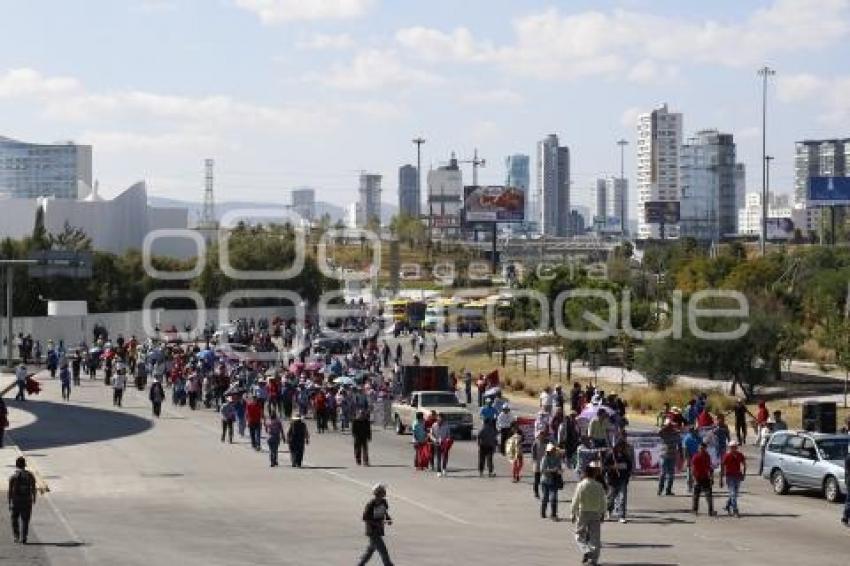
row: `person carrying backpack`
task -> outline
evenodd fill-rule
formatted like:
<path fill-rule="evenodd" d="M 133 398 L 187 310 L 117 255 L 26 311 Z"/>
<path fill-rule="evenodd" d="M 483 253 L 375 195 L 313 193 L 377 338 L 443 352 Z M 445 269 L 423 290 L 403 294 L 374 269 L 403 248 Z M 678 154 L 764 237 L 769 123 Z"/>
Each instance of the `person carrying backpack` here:
<path fill-rule="evenodd" d="M 36 501 L 37 493 L 35 477 L 26 468 L 26 460 L 22 457 L 18 457 L 15 464 L 16 470 L 9 479 L 8 488 L 8 501 L 11 517 L 13 533 L 15 542 L 27 543 L 29 524 L 33 506 Z"/>

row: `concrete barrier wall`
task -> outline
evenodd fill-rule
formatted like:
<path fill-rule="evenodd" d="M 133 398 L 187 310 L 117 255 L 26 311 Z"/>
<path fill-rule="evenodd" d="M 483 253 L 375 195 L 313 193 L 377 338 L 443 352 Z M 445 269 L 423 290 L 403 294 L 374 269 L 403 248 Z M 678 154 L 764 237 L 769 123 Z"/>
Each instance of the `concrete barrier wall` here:
<path fill-rule="evenodd" d="M 79 344 L 83 340 L 90 344 L 93 340 L 93 329 L 96 324 L 106 327 L 112 339 L 120 334 L 127 338 L 135 335 L 140 341 L 146 337 L 144 318 L 144 311 L 131 311 L 129 312 L 92 314 L 84 316 L 16 317 L 13 321 L 14 336 L 20 333 L 31 335 L 34 340 L 41 340 L 43 347 L 51 338 L 57 345 L 60 339 L 67 345 Z M 180 310 L 153 309 L 148 315 L 151 327 L 158 324 L 160 329 L 168 329 L 173 325 L 181 332 L 188 323 L 194 328 L 199 324 L 199 319 L 213 322 L 217 325 L 224 321 L 219 320 L 220 311 L 216 309 Z M 285 307 L 258 307 L 230 309 L 229 319 L 242 318 L 253 319 L 266 318 L 271 319 L 277 316 L 288 318 L 295 317 L 295 308 Z M 7 324 L 4 317 L 0 329 L 5 345 Z M 5 356 L 5 348 L 0 355 Z"/>

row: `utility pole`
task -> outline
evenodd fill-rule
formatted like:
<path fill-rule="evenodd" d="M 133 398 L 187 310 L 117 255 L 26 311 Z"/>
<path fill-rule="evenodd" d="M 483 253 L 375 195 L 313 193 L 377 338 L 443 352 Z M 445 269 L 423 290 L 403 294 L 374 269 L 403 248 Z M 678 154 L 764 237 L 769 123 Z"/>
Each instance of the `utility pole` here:
<path fill-rule="evenodd" d="M 763 215 L 767 219 L 769 214 L 770 208 L 769 195 L 770 197 L 770 163 L 774 158 L 773 156 L 765 155 L 765 161 L 764 165 L 765 171 L 765 185 L 767 188 L 765 192 L 768 198 L 762 205 Z M 764 235 L 764 241 L 766 242 L 767 238 L 767 234 L 765 230 Z M 766 219 L 763 228 L 767 227 L 767 223 Z"/>
<path fill-rule="evenodd" d="M 620 173 L 621 187 L 621 232 L 623 237 L 625 238 L 627 231 L 626 193 L 627 189 L 624 174 L 624 151 L 625 147 L 629 142 L 624 139 L 619 139 L 616 144 L 620 147 L 621 159 L 621 169 Z"/>
<path fill-rule="evenodd" d="M 775 75 L 777 72 L 766 65 L 759 69 L 757 73 L 762 79 L 762 182 L 762 216 L 761 223 L 762 227 L 760 241 L 760 248 L 761 256 L 765 256 L 766 252 L 766 237 L 767 215 L 768 192 L 767 185 L 767 167 L 766 140 L 767 92 L 768 78 Z"/>
<path fill-rule="evenodd" d="M 421 205 L 421 147 L 426 141 L 423 137 L 419 136 L 411 141 L 416 145 L 417 151 L 417 191 L 420 207 Z M 430 251 L 432 236 L 432 229 L 431 206 L 430 199 L 428 199 L 429 208 L 428 213 L 428 248 Z"/>

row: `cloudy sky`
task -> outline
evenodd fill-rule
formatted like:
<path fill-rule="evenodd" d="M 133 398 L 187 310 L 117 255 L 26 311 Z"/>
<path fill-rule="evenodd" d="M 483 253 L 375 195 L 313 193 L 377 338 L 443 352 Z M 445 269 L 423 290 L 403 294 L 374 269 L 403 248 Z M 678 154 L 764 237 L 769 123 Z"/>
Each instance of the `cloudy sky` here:
<path fill-rule="evenodd" d="M 476 146 L 489 163 L 481 172 L 483 182 L 503 181 L 505 154 L 534 152 L 535 141 L 554 132 L 571 148 L 575 201 L 589 204 L 594 177 L 619 171 L 618 138 L 635 139 L 635 115 L 662 102 L 683 113 L 686 135 L 710 126 L 735 133 L 751 189 L 760 186 L 760 83 L 755 71 L 766 62 L 778 71 L 769 94 L 768 152 L 776 157 L 771 174 L 779 191 L 790 191 L 793 178 L 793 141 L 811 137 L 850 136 L 850 0 L 786 0 L 687 2 L 676 0 L 563 1 L 457 0 L 34 0 L 4 2 L 0 28 L 0 135 L 31 141 L 73 140 L 95 144 L 95 173 L 106 195 L 145 177 L 154 195 L 200 200 L 204 157 L 216 158 L 217 197 L 221 200 L 250 199 L 284 203 L 292 186 L 316 186 L 320 198 L 342 205 L 355 199 L 358 170 L 384 173 L 384 201 L 396 202 L 397 166 L 415 160 L 414 135 L 424 135 L 423 166 L 441 163 L 452 150 L 467 158 Z M 626 156 L 627 175 L 634 167 L 634 144 Z"/>

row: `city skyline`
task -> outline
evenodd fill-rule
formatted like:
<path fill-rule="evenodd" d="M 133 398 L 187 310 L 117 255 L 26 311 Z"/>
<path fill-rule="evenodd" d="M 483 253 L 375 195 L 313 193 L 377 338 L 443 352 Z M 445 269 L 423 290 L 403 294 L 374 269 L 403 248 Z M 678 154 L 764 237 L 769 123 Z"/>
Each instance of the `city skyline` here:
<path fill-rule="evenodd" d="M 572 202 L 591 204 L 596 177 L 619 173 L 618 138 L 628 139 L 624 169 L 631 182 L 629 201 L 636 203 L 636 116 L 665 102 L 684 116 L 684 137 L 710 127 L 735 135 L 740 161 L 748 165 L 747 188 L 760 185 L 760 86 L 755 70 L 766 62 L 778 71 L 768 91 L 768 151 L 774 158 L 770 183 L 779 192 L 790 193 L 794 185 L 794 142 L 805 139 L 843 138 L 850 129 L 850 102 L 840 94 L 850 81 L 850 64 L 835 50 L 850 33 L 850 8 L 847 1 L 720 2 L 683 11 L 673 2 L 529 2 L 520 6 L 505 2 L 452 4 L 453 22 L 445 23 L 439 3 L 367 1 L 294 3 L 279 1 L 237 0 L 220 2 L 138 0 L 120 3 L 95 2 L 85 11 L 64 5 L 8 5 L 0 65 L 0 107 L 8 118 L 0 135 L 40 143 L 69 139 L 94 146 L 94 174 L 108 197 L 144 177 L 153 195 L 199 201 L 203 192 L 202 159 L 215 157 L 218 200 L 244 198 L 285 203 L 292 187 L 314 186 L 319 200 L 350 202 L 357 198 L 357 170 L 366 169 L 393 180 L 400 165 L 416 160 L 410 136 L 424 135 L 422 178 L 452 151 L 467 160 L 476 146 L 489 163 L 479 171 L 482 184 L 499 184 L 504 178 L 503 160 L 514 153 L 532 155 L 537 141 L 555 130 L 571 151 Z M 394 182 L 385 189 L 384 202 L 397 202 Z M 43 31 L 38 42 L 26 35 L 35 28 Z"/>

